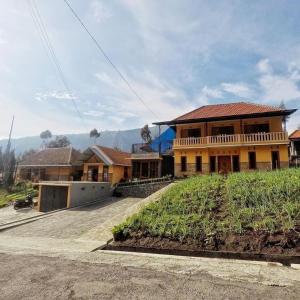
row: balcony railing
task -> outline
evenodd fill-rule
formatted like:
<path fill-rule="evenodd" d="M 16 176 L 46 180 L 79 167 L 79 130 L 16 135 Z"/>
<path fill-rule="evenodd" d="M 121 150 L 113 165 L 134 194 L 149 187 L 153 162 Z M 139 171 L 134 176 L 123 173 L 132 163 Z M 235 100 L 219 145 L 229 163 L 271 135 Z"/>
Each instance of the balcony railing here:
<path fill-rule="evenodd" d="M 288 143 L 288 134 L 285 132 L 272 132 L 270 133 L 264 133 L 246 134 L 224 135 L 213 136 L 201 137 L 192 137 L 175 139 L 174 141 L 173 148 L 196 147 L 205 147 L 225 145 L 247 145 L 270 144 L 283 144 Z"/>

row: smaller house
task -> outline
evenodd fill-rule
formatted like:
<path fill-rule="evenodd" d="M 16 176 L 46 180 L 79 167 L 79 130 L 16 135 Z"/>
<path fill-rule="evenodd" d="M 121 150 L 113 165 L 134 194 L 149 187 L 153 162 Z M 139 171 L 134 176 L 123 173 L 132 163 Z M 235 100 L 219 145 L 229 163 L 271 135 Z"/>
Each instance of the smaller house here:
<path fill-rule="evenodd" d="M 289 137 L 290 141 L 290 154 L 291 164 L 296 166 L 300 166 L 300 129 L 297 129 L 299 130 L 295 130 Z"/>
<path fill-rule="evenodd" d="M 117 183 L 126 181 L 130 178 L 131 174 L 131 168 L 130 153 L 125 152 L 110 148 L 96 145 L 90 147 L 84 151 L 81 158 L 83 165 L 83 181 L 102 182 L 109 182 L 113 185 Z"/>
<path fill-rule="evenodd" d="M 175 138 L 176 134 L 172 128 L 169 128 L 161 134 L 150 143 L 141 143 L 132 145 L 132 152 L 130 157 L 132 164 L 132 178 L 143 179 L 157 178 L 169 175 L 174 176 L 174 163 L 172 147 L 173 143 L 173 139 Z"/>
<path fill-rule="evenodd" d="M 17 173 L 17 180 L 29 180 L 34 182 L 43 181 L 80 181 L 82 174 L 82 164 L 79 159 L 80 159 L 81 153 L 73 148 L 71 147 L 64 147 L 62 148 L 50 148 L 44 149 L 27 157 L 22 161 L 18 164 Z"/>

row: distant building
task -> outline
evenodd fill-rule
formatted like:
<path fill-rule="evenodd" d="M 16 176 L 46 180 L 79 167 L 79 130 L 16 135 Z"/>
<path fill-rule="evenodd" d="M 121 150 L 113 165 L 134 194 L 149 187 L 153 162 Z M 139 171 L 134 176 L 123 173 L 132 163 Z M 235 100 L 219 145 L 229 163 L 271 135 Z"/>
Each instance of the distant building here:
<path fill-rule="evenodd" d="M 79 159 L 81 155 L 80 152 L 71 147 L 64 147 L 62 148 L 49 148 L 42 150 L 27 157 L 22 161 L 18 164 L 17 173 L 17 180 L 29 180 L 34 182 L 43 181 L 63 181 L 80 180 L 82 175 L 82 164 Z"/>
<path fill-rule="evenodd" d="M 198 174 L 220 173 L 225 174 L 231 172 L 258 170 L 268 170 L 287 167 L 289 166 L 289 142 L 288 135 L 286 131 L 286 117 L 297 111 L 294 109 L 289 110 L 283 108 L 264 105 L 242 102 L 237 103 L 221 104 L 203 106 L 170 121 L 153 123 L 160 126 L 167 125 L 174 129 L 176 133 L 176 137 L 173 142 L 174 162 L 175 176 L 180 177 Z"/>
<path fill-rule="evenodd" d="M 83 164 L 83 181 L 104 182 L 109 182 L 113 185 L 117 183 L 127 181 L 131 176 L 131 168 L 130 153 L 125 152 L 121 151 L 111 148 L 95 145 L 85 150 L 82 155 L 81 160 Z"/>
<path fill-rule="evenodd" d="M 290 150 L 291 164 L 296 166 L 300 166 L 300 130 L 296 130 L 289 136 L 290 142 Z"/>

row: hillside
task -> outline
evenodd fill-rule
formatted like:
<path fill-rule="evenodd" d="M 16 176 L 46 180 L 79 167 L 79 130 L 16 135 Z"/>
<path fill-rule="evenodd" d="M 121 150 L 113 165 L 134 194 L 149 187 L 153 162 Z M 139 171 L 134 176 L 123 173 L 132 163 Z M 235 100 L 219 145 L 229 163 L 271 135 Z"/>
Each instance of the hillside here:
<path fill-rule="evenodd" d="M 131 151 L 131 146 L 133 143 L 137 143 L 141 142 L 140 133 L 140 129 L 130 129 L 132 130 L 114 131 L 105 131 L 101 132 L 101 137 L 97 141 L 97 143 L 103 146 L 112 147 L 117 147 L 125 151 Z M 19 154 L 27 150 L 32 149 L 39 149 L 41 145 L 41 140 L 39 136 L 33 136 L 27 137 L 17 138 L 12 140 L 12 144 L 15 149 L 17 154 Z M 89 138 L 89 134 L 81 133 L 83 134 L 65 134 L 71 142 L 72 146 L 77 149 L 82 150 L 86 149 L 89 145 L 93 144 L 94 141 Z M 5 147 L 7 143 L 6 139 L 0 141 L 0 147 Z M 154 126 L 151 129 L 153 136 L 158 132 Z"/>
<path fill-rule="evenodd" d="M 114 228 L 115 245 L 164 249 L 229 251 L 263 253 L 271 253 L 299 255 L 300 251 L 300 235 L 299 231 L 300 221 L 300 169 L 287 169 L 285 170 L 269 172 L 237 173 L 225 177 L 217 175 L 207 176 L 196 176 L 182 181 L 169 188 L 162 196 L 160 200 L 145 206 L 139 213 L 134 215 L 125 222 Z"/>

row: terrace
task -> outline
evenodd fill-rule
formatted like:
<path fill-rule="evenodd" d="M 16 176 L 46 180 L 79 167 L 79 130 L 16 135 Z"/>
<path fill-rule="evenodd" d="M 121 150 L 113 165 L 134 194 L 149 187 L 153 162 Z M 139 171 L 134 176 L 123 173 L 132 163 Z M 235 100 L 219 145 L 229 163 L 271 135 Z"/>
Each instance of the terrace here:
<path fill-rule="evenodd" d="M 241 134 L 219 135 L 214 136 L 198 137 L 194 137 L 180 138 L 174 139 L 173 145 L 173 149 L 190 148 L 205 148 L 209 147 L 230 146 L 240 146 L 249 145 L 254 146 L 258 145 L 287 144 L 289 143 L 288 134 L 285 132 L 261 132 L 263 133 Z"/>

